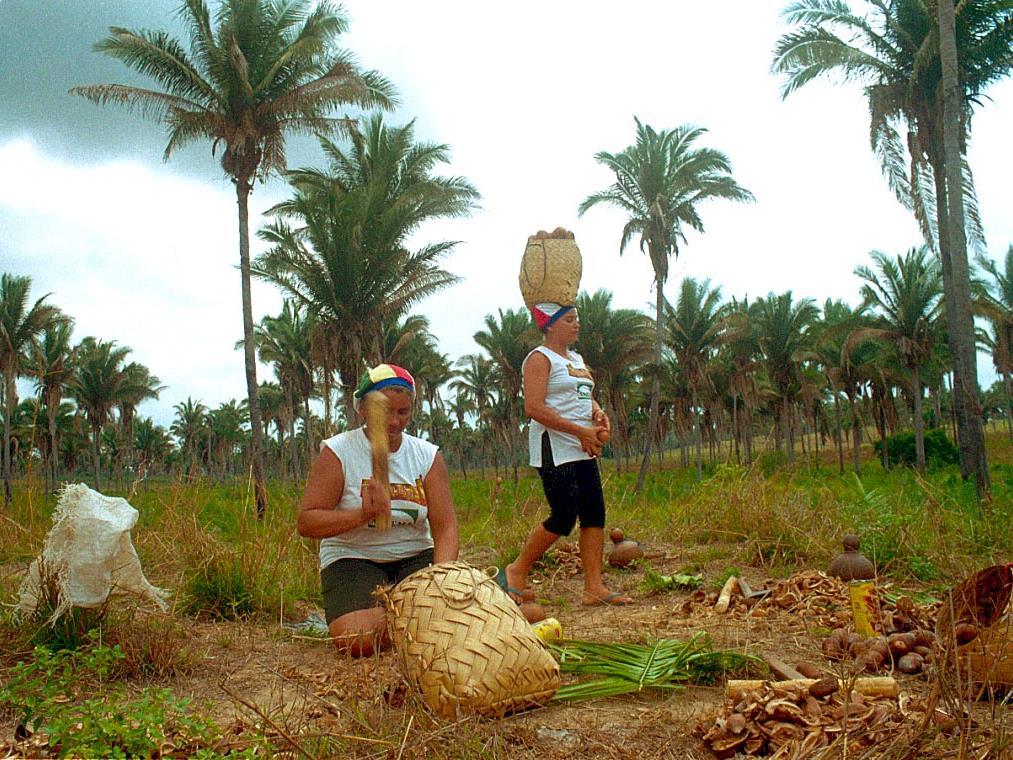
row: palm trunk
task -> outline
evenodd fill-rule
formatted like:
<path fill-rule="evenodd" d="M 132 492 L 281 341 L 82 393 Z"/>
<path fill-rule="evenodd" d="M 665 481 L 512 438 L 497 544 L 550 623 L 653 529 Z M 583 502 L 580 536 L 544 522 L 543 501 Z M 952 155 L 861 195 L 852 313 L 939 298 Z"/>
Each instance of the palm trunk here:
<path fill-rule="evenodd" d="M 657 433 L 660 390 L 660 382 L 662 347 L 662 317 L 664 300 L 663 291 L 663 281 L 656 273 L 656 315 L 654 357 L 654 368 L 652 381 L 648 423 L 644 444 L 643 458 L 635 487 L 635 493 L 639 494 L 642 488 L 650 461 L 651 448 Z"/>
<path fill-rule="evenodd" d="M 100 426 L 92 424 L 92 453 L 95 488 L 96 491 L 101 491 L 100 474 L 99 440 L 101 430 Z"/>
<path fill-rule="evenodd" d="M 60 403 L 60 398 L 59 387 L 55 391 L 51 388 L 47 402 L 47 421 L 50 444 L 49 470 L 50 476 L 50 482 L 54 490 L 57 477 L 58 451 L 58 446 L 56 426 L 56 417 L 57 409 Z"/>
<path fill-rule="evenodd" d="M 249 221 L 248 200 L 252 187 L 248 177 L 235 177 L 239 222 L 239 242 L 245 370 L 251 430 L 251 449 L 250 454 L 252 477 L 254 486 L 257 518 L 262 520 L 266 514 L 267 504 L 267 493 L 264 473 L 261 413 L 258 402 L 258 391 L 252 307 L 249 238 Z"/>
<path fill-rule="evenodd" d="M 856 407 L 855 400 L 853 395 L 849 395 L 849 404 L 852 418 L 853 458 L 854 471 L 857 475 L 861 475 L 860 445 L 861 447 L 861 426 L 860 413 Z"/>
<path fill-rule="evenodd" d="M 926 463 L 924 437 L 924 426 L 922 416 L 922 389 L 919 365 L 912 368 L 914 389 L 913 402 L 913 410 L 916 453 L 916 465 L 919 472 L 925 472 Z"/>
<path fill-rule="evenodd" d="M 949 254 L 952 276 L 954 332 L 950 337 L 951 348 L 956 347 L 961 369 L 957 393 L 962 396 L 967 429 L 965 436 L 969 459 L 968 465 L 974 476 L 978 498 L 983 500 L 990 492 L 990 486 L 978 389 L 974 326 L 971 308 L 970 284 L 964 224 L 962 163 L 960 146 L 962 93 L 959 80 L 955 26 L 955 9 L 952 0 L 937 2 L 943 93 L 943 147 L 947 195 Z"/>
<path fill-rule="evenodd" d="M 1011 381 L 1009 372 L 1003 370 L 1002 374 L 1006 398 L 1005 413 L 1008 435 L 1011 441 L 1013 441 L 1013 393 L 1011 393 Z"/>
<path fill-rule="evenodd" d="M 843 449 L 842 432 L 842 426 L 841 413 L 838 394 L 834 391 L 834 401 L 836 424 L 835 437 L 835 441 L 838 454 L 839 466 L 839 472 L 843 475 L 845 470 Z"/>
<path fill-rule="evenodd" d="M 12 500 L 11 472 L 12 468 L 11 455 L 11 442 L 10 429 L 13 409 L 16 402 L 16 391 L 14 371 L 12 366 L 5 369 L 3 381 L 4 382 L 3 411 L 4 418 L 3 425 L 3 447 L 2 462 L 4 485 L 4 494 L 5 506 L 9 506 Z M 10 357 L 13 363 L 14 357 Z"/>
<path fill-rule="evenodd" d="M 698 404 L 698 394 L 694 383 L 692 390 L 692 400 L 694 412 L 694 421 L 696 429 L 696 448 L 697 458 L 696 464 L 698 482 L 702 480 L 702 429 L 700 417 L 700 412 Z"/>
<path fill-rule="evenodd" d="M 782 418 L 783 427 L 784 429 L 783 434 L 787 451 L 787 460 L 789 464 L 794 463 L 794 443 L 791 432 L 792 423 L 791 419 L 792 415 L 792 406 L 787 393 L 783 399 Z"/>

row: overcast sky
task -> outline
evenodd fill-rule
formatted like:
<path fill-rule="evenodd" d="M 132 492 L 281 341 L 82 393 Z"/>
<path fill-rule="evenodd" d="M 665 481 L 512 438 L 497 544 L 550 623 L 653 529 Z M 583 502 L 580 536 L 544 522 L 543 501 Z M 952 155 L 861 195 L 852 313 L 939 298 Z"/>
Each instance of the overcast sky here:
<path fill-rule="evenodd" d="M 701 208 L 706 234 L 690 233 L 665 289 L 673 299 L 683 275 L 709 279 L 729 297 L 792 290 L 797 297 L 860 299 L 853 271 L 875 248 L 894 255 L 920 243 L 917 226 L 890 194 L 868 146 L 868 111 L 858 86 L 817 82 L 782 102 L 777 78 L 768 73 L 775 40 L 786 30 L 779 20 L 780 0 L 709 0 L 705 2 L 515 2 L 509 4 L 349 0 L 343 4 L 352 25 L 343 42 L 365 67 L 379 70 L 398 86 L 403 105 L 390 121 L 417 120 L 418 137 L 450 144 L 454 161 L 446 171 L 471 179 L 483 195 L 482 208 L 469 219 L 429 225 L 416 239 L 462 241 L 443 265 L 464 281 L 421 305 L 444 352 L 453 358 L 479 350 L 471 337 L 495 309 L 523 306 L 515 281 L 527 234 L 560 226 L 574 230 L 584 258 L 583 289 L 612 289 L 616 306 L 648 309 L 653 300 L 650 263 L 634 246 L 620 259 L 621 213 L 597 207 L 578 220 L 575 210 L 583 197 L 610 184 L 610 174 L 592 159 L 597 150 L 619 151 L 634 140 L 634 114 L 658 129 L 693 123 L 709 129 L 700 144 L 720 149 L 732 159 L 735 178 L 758 198 L 754 205 L 713 202 Z M 0 270 L 33 277 L 33 295 L 51 293 L 50 300 L 76 319 L 75 339 L 90 335 L 124 344 L 168 386 L 158 401 L 146 402 L 139 411 L 168 426 L 173 405 L 191 396 L 211 406 L 246 395 L 241 353 L 232 347 L 242 335 L 234 190 L 203 143 L 162 162 L 165 138 L 161 128 L 113 106 L 101 108 L 66 93 L 73 85 L 110 82 L 146 84 L 121 64 L 90 51 L 111 25 L 176 31 L 176 0 L 0 0 Z M 1012 190 L 1013 82 L 998 84 L 975 117 L 970 154 L 991 258 L 999 259 L 1013 240 Z M 280 311 L 281 296 L 272 286 L 254 283 L 254 319 Z M 282 180 L 255 188 L 250 221 L 287 194 Z M 292 167 L 321 162 L 314 143 L 305 140 L 289 148 Z M 984 357 L 979 366 L 985 386 L 996 376 Z"/>

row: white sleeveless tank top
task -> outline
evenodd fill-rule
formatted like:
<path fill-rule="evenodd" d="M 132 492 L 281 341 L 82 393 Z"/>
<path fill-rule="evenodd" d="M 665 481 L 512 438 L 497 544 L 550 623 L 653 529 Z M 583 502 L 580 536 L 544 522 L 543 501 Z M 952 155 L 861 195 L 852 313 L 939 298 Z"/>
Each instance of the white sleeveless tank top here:
<path fill-rule="evenodd" d="M 566 420 L 585 425 L 591 425 L 593 378 L 579 353 L 569 351 L 563 356 L 544 346 L 537 346 L 525 359 L 525 364 L 536 351 L 549 358 L 550 366 L 545 404 Z M 581 448 L 579 440 L 576 436 L 551 429 L 532 419 L 529 428 L 529 454 L 531 466 L 542 467 L 542 456 L 541 439 L 544 432 L 548 433 L 554 465 L 592 458 Z"/>
<path fill-rule="evenodd" d="M 376 562 L 390 562 L 414 556 L 434 546 L 428 520 L 428 506 L 423 482 L 433 464 L 438 447 L 432 443 L 404 433 L 400 448 L 389 455 L 389 475 L 391 491 L 392 527 L 387 531 L 377 531 L 372 523 L 335 536 L 322 539 L 319 548 L 321 570 L 338 559 L 349 558 L 367 559 Z M 341 461 L 344 474 L 344 490 L 335 509 L 358 509 L 362 506 L 361 493 L 362 483 L 370 478 L 372 471 L 370 447 L 364 428 L 357 428 L 322 441 L 321 450 L 326 445 Z"/>

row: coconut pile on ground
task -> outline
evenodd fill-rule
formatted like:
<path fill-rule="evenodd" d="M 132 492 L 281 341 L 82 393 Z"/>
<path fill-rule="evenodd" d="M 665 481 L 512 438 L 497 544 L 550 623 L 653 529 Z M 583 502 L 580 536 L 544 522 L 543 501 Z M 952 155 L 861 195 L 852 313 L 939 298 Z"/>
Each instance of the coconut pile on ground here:
<path fill-rule="evenodd" d="M 863 694 L 857 690 L 847 692 L 840 689 L 836 679 L 828 679 L 833 691 L 827 695 L 824 680 L 808 686 L 804 682 L 779 684 L 767 683 L 760 688 L 731 696 L 713 724 L 698 726 L 697 733 L 717 757 L 724 758 L 740 755 L 803 760 L 836 743 L 848 743 L 850 752 L 857 757 L 862 750 L 897 740 L 904 729 L 921 725 L 927 716 L 924 700 L 911 697 Z M 929 721 L 936 724 L 953 723 L 950 715 L 935 709 Z"/>

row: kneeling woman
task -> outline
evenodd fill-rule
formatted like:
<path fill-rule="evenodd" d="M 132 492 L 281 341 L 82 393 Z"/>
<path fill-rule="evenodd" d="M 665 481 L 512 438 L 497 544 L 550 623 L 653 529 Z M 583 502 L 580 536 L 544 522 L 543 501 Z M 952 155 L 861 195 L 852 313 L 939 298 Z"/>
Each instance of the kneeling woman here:
<path fill-rule="evenodd" d="M 389 398 L 386 432 L 389 444 L 390 499 L 382 485 L 372 479 L 371 453 L 365 425 L 322 441 L 320 454 L 312 466 L 298 517 L 298 531 L 301 536 L 322 539 L 319 547 L 323 601 L 330 634 L 338 650 L 357 656 L 368 655 L 385 643 L 384 612 L 372 594 L 377 586 L 395 583 L 414 572 L 433 563 L 455 560 L 458 553 L 458 533 L 445 462 L 436 445 L 405 433 L 414 400 L 414 381 L 406 369 L 385 363 L 367 371 L 355 392 L 356 408 L 368 392 L 379 391 Z M 392 527 L 384 532 L 375 528 L 376 516 L 390 514 Z"/>

